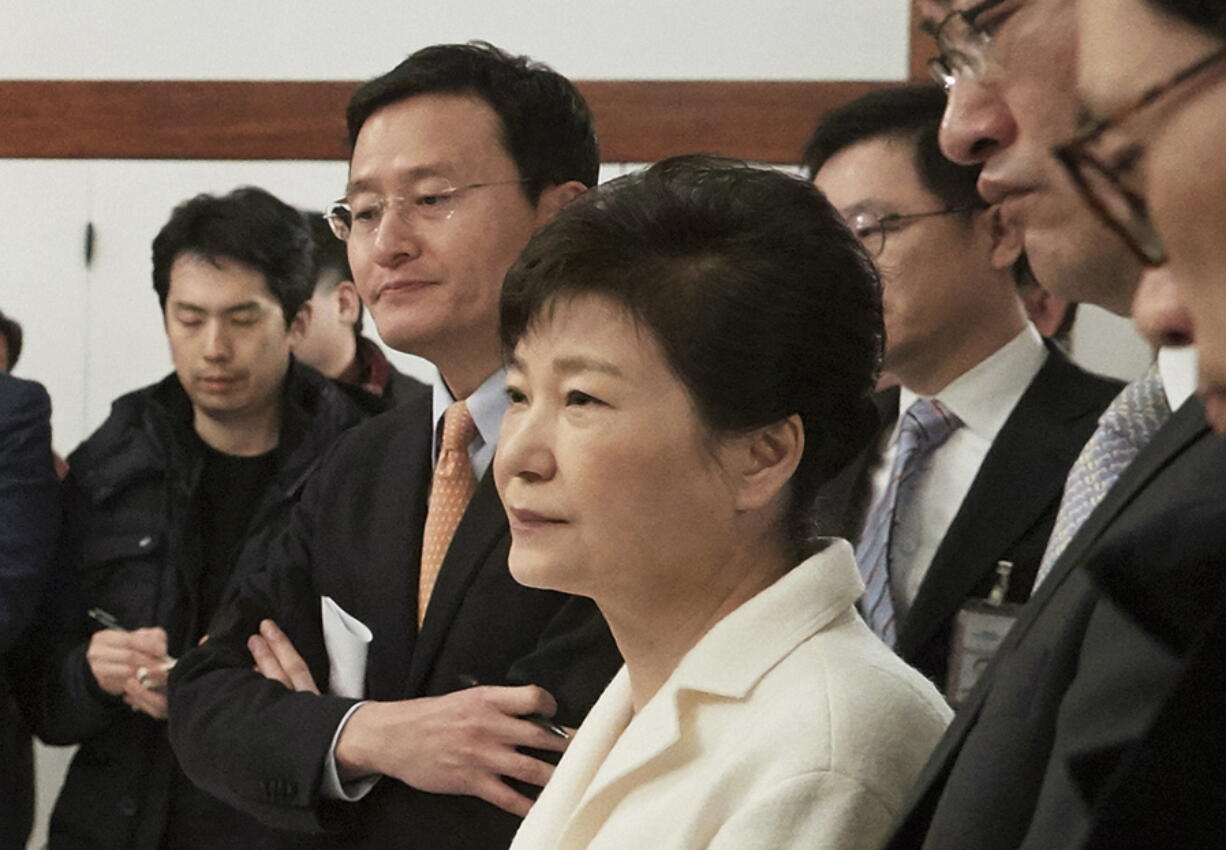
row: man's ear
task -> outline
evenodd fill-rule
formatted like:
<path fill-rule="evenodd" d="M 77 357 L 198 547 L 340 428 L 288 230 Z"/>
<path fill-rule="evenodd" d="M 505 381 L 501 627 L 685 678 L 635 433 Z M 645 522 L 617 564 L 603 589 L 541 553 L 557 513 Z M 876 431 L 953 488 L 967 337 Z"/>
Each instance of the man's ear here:
<path fill-rule="evenodd" d="M 549 222 L 557 213 L 561 209 L 587 190 L 586 186 L 578 181 L 569 181 L 562 184 L 548 186 L 541 193 L 536 204 L 536 224 L 538 228 Z"/>
<path fill-rule="evenodd" d="M 344 280 L 337 284 L 334 291 L 338 307 L 338 316 L 345 325 L 352 326 L 357 323 L 361 308 L 361 301 L 355 283 L 349 280 Z"/>
<path fill-rule="evenodd" d="M 996 207 L 979 214 L 986 218 L 991 242 L 990 262 L 994 270 L 1009 269 L 1023 253 L 1024 247 L 1021 228 L 1015 224 L 1005 220 Z"/>
<path fill-rule="evenodd" d="M 305 336 L 314 314 L 312 301 L 308 300 L 302 306 L 290 324 L 288 331 L 289 341 L 291 348 L 301 342 Z"/>
<path fill-rule="evenodd" d="M 799 414 L 793 414 L 787 418 L 733 438 L 726 447 L 725 470 L 731 475 L 736 495 L 735 508 L 740 511 L 750 511 L 766 507 L 787 487 L 799 463 L 804 450 L 805 439 L 803 425 Z"/>

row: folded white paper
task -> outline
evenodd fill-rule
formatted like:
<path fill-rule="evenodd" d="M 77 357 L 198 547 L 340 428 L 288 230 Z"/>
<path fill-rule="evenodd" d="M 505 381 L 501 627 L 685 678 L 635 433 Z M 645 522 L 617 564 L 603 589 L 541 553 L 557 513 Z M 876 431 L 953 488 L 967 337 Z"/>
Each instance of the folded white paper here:
<path fill-rule="evenodd" d="M 365 694 L 365 676 L 369 644 L 374 636 L 366 625 L 348 613 L 331 598 L 324 595 L 321 599 L 322 624 L 324 641 L 329 658 L 330 682 L 329 692 L 333 695 L 361 699 Z"/>

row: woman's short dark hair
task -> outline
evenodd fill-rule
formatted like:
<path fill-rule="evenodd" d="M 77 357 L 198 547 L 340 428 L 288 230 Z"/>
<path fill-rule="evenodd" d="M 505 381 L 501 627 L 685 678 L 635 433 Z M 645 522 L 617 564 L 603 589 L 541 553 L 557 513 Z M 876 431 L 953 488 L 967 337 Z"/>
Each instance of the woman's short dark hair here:
<path fill-rule="evenodd" d="M 576 181 L 590 187 L 598 182 L 600 158 L 592 114 L 581 94 L 567 78 L 529 57 L 513 55 L 485 42 L 476 41 L 465 44 L 435 45 L 418 50 L 388 72 L 363 84 L 353 96 L 347 108 L 348 141 L 352 150 L 364 122 L 378 109 L 414 96 L 432 94 L 473 95 L 488 104 L 500 118 L 503 145 L 524 179 L 526 196 L 535 203 L 544 187 Z"/>
<path fill-rule="evenodd" d="M 671 368 L 688 389 L 705 424 L 716 434 L 748 431 L 799 414 L 804 426 L 805 448 L 793 481 L 787 533 L 801 555 L 812 549 L 808 509 L 819 486 L 845 466 L 870 440 L 877 418 L 870 399 L 880 361 L 883 334 L 878 277 L 871 262 L 824 196 L 811 184 L 791 176 L 716 157 L 693 155 L 672 158 L 587 192 L 534 235 L 506 277 L 501 303 L 502 343 L 508 355 L 527 330 L 562 299 L 591 293 L 621 304 L 659 340 Z"/>
<path fill-rule="evenodd" d="M 308 224 L 298 211 L 262 189 L 248 186 L 239 188 L 223 196 L 201 194 L 177 206 L 153 242 L 153 284 L 164 312 L 168 295 L 171 269 L 178 257 L 185 254 L 194 255 L 215 263 L 223 259 L 235 261 L 262 273 L 269 291 L 281 305 L 287 328 L 313 292 L 314 281 L 313 240 Z"/>

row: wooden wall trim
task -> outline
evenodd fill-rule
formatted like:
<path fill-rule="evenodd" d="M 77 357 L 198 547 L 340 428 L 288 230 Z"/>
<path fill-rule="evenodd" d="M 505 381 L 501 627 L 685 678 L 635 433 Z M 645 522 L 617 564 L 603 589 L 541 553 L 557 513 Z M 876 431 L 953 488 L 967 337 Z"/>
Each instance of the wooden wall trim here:
<path fill-rule="evenodd" d="M 0 82 L 0 158 L 344 159 L 347 155 L 342 111 L 357 82 L 129 81 L 9 81 Z M 704 151 L 775 163 L 794 163 L 819 114 L 886 83 L 854 81 L 771 82 L 765 81 L 579 81 L 578 85 L 596 114 L 605 162 L 648 162 L 677 153 Z"/>

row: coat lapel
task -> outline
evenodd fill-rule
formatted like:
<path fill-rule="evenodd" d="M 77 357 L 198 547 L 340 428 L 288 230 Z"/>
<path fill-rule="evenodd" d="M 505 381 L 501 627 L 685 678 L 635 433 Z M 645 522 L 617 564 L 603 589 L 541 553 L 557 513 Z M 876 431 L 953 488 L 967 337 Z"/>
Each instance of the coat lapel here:
<path fill-rule="evenodd" d="M 1069 391 L 1077 372 L 1062 354 L 1053 350 L 994 440 L 958 512 L 940 544 L 899 635 L 898 653 L 908 659 L 943 629 L 977 585 L 994 572 L 998 560 L 1049 509 L 1059 502 L 1067 473 L 1084 443 L 1080 431 L 1070 424 L 1087 417 L 1096 418 L 1101 409 L 1097 397 Z M 1059 443 L 1050 435 L 1068 435 Z"/>
<path fill-rule="evenodd" d="M 1208 430 L 1201 403 L 1194 396 L 1185 403 L 1128 466 L 1114 485 L 1076 533 L 1037 592 L 1031 608 L 1041 608 L 1078 564 L 1082 562 L 1088 550 L 1124 508 L 1131 504 L 1153 478 Z M 1016 638 L 1011 634 L 1005 645 L 1012 646 L 1023 637 L 1034 617 L 1030 616 L 1019 622 L 1015 628 Z"/>
<path fill-rule="evenodd" d="M 497 545 L 509 535 L 509 524 L 494 484 L 492 463 L 478 486 L 457 528 L 440 570 L 412 659 L 406 688 L 409 693 L 416 693 L 425 681 L 444 643 L 452 622 L 470 585 Z M 507 570 L 504 559 L 498 568 Z M 420 552 L 420 528 L 417 551 Z M 414 588 L 417 574 L 414 569 Z"/>
<path fill-rule="evenodd" d="M 363 525 L 369 532 L 368 561 L 355 567 L 362 571 L 360 582 L 361 611 L 369 613 L 367 623 L 374 636 L 367 665 L 367 694 L 373 699 L 395 699 L 401 696 L 400 688 L 410 667 L 416 640 L 416 592 L 421 545 L 431 474 L 430 451 L 430 399 L 427 393 L 423 401 L 404 408 L 402 430 L 383 457 L 376 491 L 365 505 L 372 515 Z M 399 412 L 385 415 L 402 417 Z"/>

